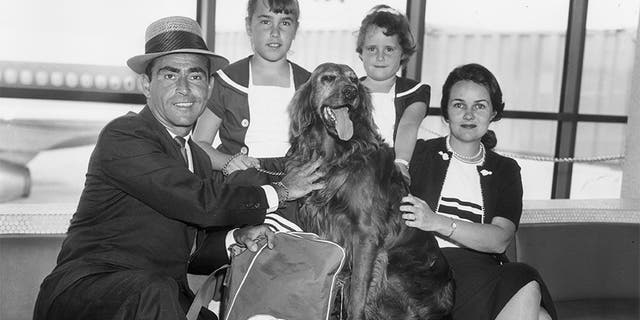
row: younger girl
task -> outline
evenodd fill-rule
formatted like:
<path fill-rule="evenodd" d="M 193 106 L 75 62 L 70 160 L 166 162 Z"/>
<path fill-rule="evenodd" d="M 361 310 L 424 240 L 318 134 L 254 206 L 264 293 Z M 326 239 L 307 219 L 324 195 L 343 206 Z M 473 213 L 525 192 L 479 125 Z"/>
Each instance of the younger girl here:
<path fill-rule="evenodd" d="M 234 171 L 260 167 L 260 161 L 256 158 L 283 157 L 289 148 L 288 137 L 289 121 L 287 111 L 287 107 L 297 87 L 306 82 L 310 75 L 308 71 L 289 61 L 286 57 L 298 28 L 299 8 L 297 0 L 249 0 L 246 20 L 246 31 L 250 38 L 254 54 L 232 64 L 216 73 L 212 96 L 203 115 L 199 118 L 193 135 L 194 139 L 209 155 L 214 169 L 221 170 L 226 176 Z M 219 132 L 221 144 L 215 150 L 211 143 Z"/>
<path fill-rule="evenodd" d="M 407 18 L 396 10 L 386 5 L 379 5 L 374 7 L 362 21 L 359 31 L 356 49 L 362 61 L 367 75 L 360 80 L 371 92 L 374 109 L 374 119 L 383 138 L 394 147 L 396 154 L 396 162 L 407 179 L 409 178 L 408 163 L 412 156 L 416 141 L 418 129 L 423 119 L 427 113 L 430 96 L 430 86 L 410 79 L 396 76 L 400 68 L 405 66 L 410 57 L 415 51 L 415 44 L 412 36 Z"/>

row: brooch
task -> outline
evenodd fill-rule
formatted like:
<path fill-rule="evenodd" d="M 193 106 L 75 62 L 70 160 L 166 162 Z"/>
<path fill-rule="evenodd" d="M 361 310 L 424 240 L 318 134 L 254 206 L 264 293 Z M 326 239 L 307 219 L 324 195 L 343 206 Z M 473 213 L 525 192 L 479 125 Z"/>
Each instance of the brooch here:
<path fill-rule="evenodd" d="M 437 152 L 441 155 L 442 159 L 446 161 L 449 160 L 449 154 L 445 152 L 441 151 Z"/>
<path fill-rule="evenodd" d="M 492 174 L 492 172 L 485 169 L 483 169 L 479 172 L 484 176 L 487 176 Z"/>

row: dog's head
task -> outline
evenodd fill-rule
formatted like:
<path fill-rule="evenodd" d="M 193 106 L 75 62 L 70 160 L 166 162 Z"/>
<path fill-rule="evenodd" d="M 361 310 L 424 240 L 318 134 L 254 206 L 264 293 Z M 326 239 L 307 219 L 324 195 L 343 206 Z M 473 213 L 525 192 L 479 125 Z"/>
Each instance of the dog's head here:
<path fill-rule="evenodd" d="M 309 80 L 297 91 L 290 105 L 291 127 L 291 136 L 292 140 L 304 135 L 311 136 L 309 130 L 321 130 L 320 125 L 331 136 L 342 141 L 348 141 L 352 139 L 371 139 L 376 136 L 372 118 L 372 109 L 368 90 L 359 81 L 354 71 L 348 65 L 329 63 L 325 63 L 318 66 L 311 75 Z"/>

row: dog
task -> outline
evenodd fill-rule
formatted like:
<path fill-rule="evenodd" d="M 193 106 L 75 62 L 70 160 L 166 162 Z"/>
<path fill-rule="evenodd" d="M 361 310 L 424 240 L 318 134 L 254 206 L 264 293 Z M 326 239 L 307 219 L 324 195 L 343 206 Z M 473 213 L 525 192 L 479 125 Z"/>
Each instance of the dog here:
<path fill-rule="evenodd" d="M 346 65 L 324 63 L 316 68 L 307 82 L 297 90 L 289 106 L 291 148 L 287 155 L 286 168 L 292 168 L 322 158 L 321 168 L 325 173 L 325 188 L 313 192 L 298 203 L 297 220 L 303 230 L 316 233 L 322 237 L 342 245 L 347 253 L 347 263 L 341 276 L 344 280 L 343 294 L 348 319 L 445 319 L 452 309 L 454 286 L 451 269 L 440 251 L 433 233 L 405 226 L 399 210 L 402 197 L 408 193 L 408 186 L 394 163 L 394 152 L 381 138 L 372 119 L 372 106 L 369 92 L 359 81 L 354 71 Z"/>

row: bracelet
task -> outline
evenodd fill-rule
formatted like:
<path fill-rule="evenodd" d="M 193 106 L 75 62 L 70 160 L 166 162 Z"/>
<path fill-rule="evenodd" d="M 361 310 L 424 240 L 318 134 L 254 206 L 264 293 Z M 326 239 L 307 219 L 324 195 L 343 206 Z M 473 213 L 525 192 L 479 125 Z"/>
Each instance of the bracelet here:
<path fill-rule="evenodd" d="M 229 172 L 228 171 L 228 167 L 231 162 L 232 161 L 236 158 L 237 158 L 243 155 L 243 153 L 237 153 L 235 154 L 229 158 L 223 166 L 221 170 L 223 174 L 225 177 L 229 175 L 231 173 Z"/>
<path fill-rule="evenodd" d="M 285 185 L 280 181 L 272 183 L 273 186 L 276 191 L 280 205 L 281 204 L 288 200 L 289 195 L 289 191 L 287 186 Z"/>
<path fill-rule="evenodd" d="M 408 168 L 409 168 L 409 162 L 403 159 L 395 159 L 394 162 L 395 163 L 401 164 Z"/>
<path fill-rule="evenodd" d="M 455 219 L 451 218 L 449 219 L 451 219 L 451 223 L 450 228 L 451 226 L 451 232 L 445 237 L 450 238 L 452 236 L 457 227 L 457 225 L 455 221 Z"/>

